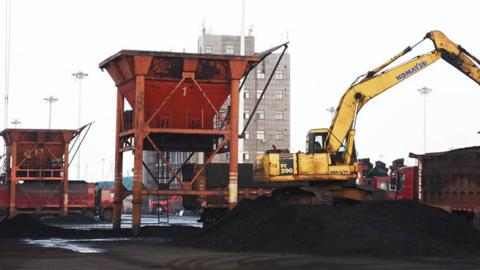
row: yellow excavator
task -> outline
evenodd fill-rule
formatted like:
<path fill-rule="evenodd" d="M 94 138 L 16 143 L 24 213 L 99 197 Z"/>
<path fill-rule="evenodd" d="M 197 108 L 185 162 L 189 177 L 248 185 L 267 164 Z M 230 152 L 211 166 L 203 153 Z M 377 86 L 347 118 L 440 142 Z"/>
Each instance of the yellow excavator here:
<path fill-rule="evenodd" d="M 272 195 L 288 202 L 304 204 L 330 204 L 336 199 L 343 199 L 357 201 L 365 201 L 379 199 L 383 197 L 382 193 L 375 189 L 358 186 L 354 183 L 359 174 L 359 167 L 356 156 L 354 139 L 356 118 L 361 108 L 371 99 L 395 85 L 407 79 L 426 68 L 439 59 L 443 59 L 472 79 L 480 85 L 480 61 L 463 48 L 450 40 L 441 31 L 430 31 L 420 42 L 408 47 L 380 66 L 357 78 L 342 96 L 333 119 L 330 129 L 313 129 L 308 132 L 306 140 L 307 147 L 306 152 L 290 153 L 284 150 L 271 150 L 262 155 L 257 156 L 255 163 L 255 182 L 290 182 L 307 183 L 294 188 L 290 187 L 276 190 Z M 433 51 L 413 58 L 392 68 L 388 69 L 396 60 L 410 52 L 416 46 L 427 39 L 431 39 L 435 47 Z"/>

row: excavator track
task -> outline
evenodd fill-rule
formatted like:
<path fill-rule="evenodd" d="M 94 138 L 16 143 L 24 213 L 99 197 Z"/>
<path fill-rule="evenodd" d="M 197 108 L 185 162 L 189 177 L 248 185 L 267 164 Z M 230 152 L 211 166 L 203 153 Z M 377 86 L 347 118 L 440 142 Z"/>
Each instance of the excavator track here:
<path fill-rule="evenodd" d="M 390 199 L 390 198 L 387 191 L 369 186 L 365 186 L 357 185 L 356 187 L 359 189 L 364 191 L 369 196 L 370 196 L 372 201 L 375 200 L 383 200 Z"/>
<path fill-rule="evenodd" d="M 348 185 L 330 184 L 328 185 L 321 185 L 299 186 L 288 187 L 275 190 L 272 193 L 272 198 L 282 203 L 298 205 L 333 205 L 334 203 L 347 201 L 352 203 L 359 202 L 381 200 L 389 199 L 387 191 L 368 186 Z"/>
<path fill-rule="evenodd" d="M 308 187 L 300 186 L 291 186 L 293 187 L 288 187 L 277 189 L 272 192 L 272 198 L 280 202 L 288 204 L 303 205 L 333 205 L 333 198 L 331 194 L 328 190 L 320 189 L 312 189 Z"/>

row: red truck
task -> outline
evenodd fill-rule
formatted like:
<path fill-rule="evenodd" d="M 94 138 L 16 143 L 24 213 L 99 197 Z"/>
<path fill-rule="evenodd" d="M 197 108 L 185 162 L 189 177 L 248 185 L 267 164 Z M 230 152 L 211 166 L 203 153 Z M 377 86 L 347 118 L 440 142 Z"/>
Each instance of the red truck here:
<path fill-rule="evenodd" d="M 98 215 L 101 220 L 106 221 L 112 221 L 113 209 L 113 199 L 114 197 L 113 188 L 107 188 L 103 187 L 105 188 L 96 189 L 96 201 L 95 199 L 96 207 L 96 215 Z"/>
<path fill-rule="evenodd" d="M 43 215 L 48 214 L 61 214 L 63 207 L 63 185 L 58 181 L 18 181 L 16 189 L 16 206 L 18 213 L 35 214 Z M 113 200 L 112 190 L 104 188 L 97 190 L 94 183 L 88 183 L 84 181 L 69 181 L 68 204 L 68 212 L 74 214 L 79 214 L 93 218 L 98 215 L 102 220 L 111 221 Z M 0 210 L 8 215 L 10 193 L 9 190 L 9 182 L 0 183 Z"/>
<path fill-rule="evenodd" d="M 433 206 L 438 207 L 457 214 L 473 221 L 476 226 L 480 223 L 480 147 L 468 147 L 470 148 L 457 149 L 444 152 L 430 153 L 422 155 L 410 154 L 410 157 L 416 158 L 419 162 L 419 166 L 408 166 L 393 168 L 388 177 L 376 177 L 373 181 L 374 185 L 387 191 L 392 199 L 402 199 L 415 200 Z"/>
<path fill-rule="evenodd" d="M 178 212 L 183 209 L 182 204 L 182 198 L 183 197 L 174 195 L 175 196 L 168 196 L 168 200 L 166 196 L 159 196 L 159 198 L 156 197 L 158 196 L 151 196 L 149 202 L 149 213 L 152 214 L 157 214 L 158 212 L 163 213 L 174 214 Z"/>
<path fill-rule="evenodd" d="M 403 167 L 399 168 L 393 172 L 390 176 L 374 176 L 372 182 L 374 187 L 387 191 L 390 198 L 399 200 L 402 199 L 412 200 L 419 201 L 418 166 L 412 166 L 410 167 Z"/>

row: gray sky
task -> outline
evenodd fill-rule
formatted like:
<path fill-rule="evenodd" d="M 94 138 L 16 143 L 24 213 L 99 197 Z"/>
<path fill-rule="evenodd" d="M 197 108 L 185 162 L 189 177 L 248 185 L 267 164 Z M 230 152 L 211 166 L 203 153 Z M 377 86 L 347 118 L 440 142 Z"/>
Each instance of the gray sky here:
<path fill-rule="evenodd" d="M 77 128 L 77 84 L 70 73 L 81 70 L 90 74 L 83 82 L 83 121 L 96 121 L 85 142 L 82 153 L 83 173 L 87 171 L 87 181 L 98 181 L 102 175 L 102 158 L 106 158 L 105 173 L 112 179 L 111 167 L 114 151 L 115 86 L 108 74 L 98 69 L 98 63 L 122 49 L 196 52 L 202 21 L 216 34 L 240 34 L 240 0 L 230 1 L 213 0 L 193 1 L 92 1 L 50 1 L 16 0 L 12 2 L 9 119 L 19 118 L 22 128 L 48 128 L 48 105 L 42 99 L 52 95 L 60 99 L 53 107 L 53 128 Z M 442 30 L 446 35 L 478 57 L 480 56 L 480 38 L 478 34 L 478 12 L 480 5 L 477 1 L 447 1 L 442 0 L 430 1 L 258 1 L 246 0 L 246 25 L 253 25 L 257 51 L 267 49 L 284 41 L 288 35 L 291 58 L 292 151 L 304 150 L 305 133 L 312 128 L 330 127 L 330 113 L 325 110 L 331 106 L 337 106 L 339 99 L 350 84 L 357 76 L 379 65 L 406 47 L 419 41 L 430 30 Z M 360 157 L 381 158 L 387 162 L 398 157 L 406 157 L 409 152 L 423 152 L 423 100 L 416 89 L 426 86 L 434 90 L 427 100 L 427 151 L 442 151 L 454 148 L 478 145 L 480 125 L 476 119 L 480 112 L 480 87 L 454 68 L 441 60 L 373 100 L 363 108 L 358 117 L 356 142 Z M 0 115 L 3 120 L 5 21 L 5 0 L 0 5 L 1 93 Z M 434 47 L 427 41 L 407 58 L 429 51 Z M 76 175 L 74 168 L 69 175 Z"/>

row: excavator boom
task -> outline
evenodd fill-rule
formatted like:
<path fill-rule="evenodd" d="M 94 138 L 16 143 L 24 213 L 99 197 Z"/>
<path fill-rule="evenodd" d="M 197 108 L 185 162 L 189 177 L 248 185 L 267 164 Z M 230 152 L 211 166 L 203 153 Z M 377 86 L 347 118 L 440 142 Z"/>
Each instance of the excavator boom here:
<path fill-rule="evenodd" d="M 460 46 L 451 41 L 441 31 L 433 31 L 428 33 L 423 40 L 429 39 L 434 43 L 435 49 L 431 52 L 414 58 L 389 70 L 382 71 L 402 56 L 411 51 L 412 47 L 408 47 L 385 63 L 369 72 L 360 80 L 352 85 L 341 98 L 340 102 L 330 128 L 330 133 L 326 141 L 327 151 L 332 154 L 336 153 L 345 142 L 349 132 L 354 129 L 354 122 L 359 110 L 371 99 L 395 85 L 424 69 L 436 61 L 441 58 L 462 72 L 478 84 L 480 84 L 480 61 Z"/>

